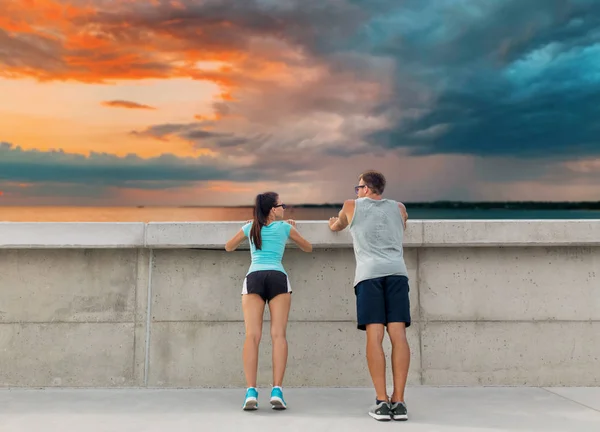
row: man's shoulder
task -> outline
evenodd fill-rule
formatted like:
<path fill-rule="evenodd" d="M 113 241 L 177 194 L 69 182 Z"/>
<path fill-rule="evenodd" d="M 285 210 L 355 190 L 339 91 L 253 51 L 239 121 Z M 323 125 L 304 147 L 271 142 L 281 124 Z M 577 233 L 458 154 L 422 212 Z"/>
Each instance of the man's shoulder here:
<path fill-rule="evenodd" d="M 405 205 L 401 202 L 396 200 L 386 198 L 384 200 L 394 205 L 399 207 L 401 209 L 406 210 L 406 209 Z"/>
<path fill-rule="evenodd" d="M 355 206 L 356 206 L 356 200 L 354 199 L 348 199 L 344 201 L 344 203 L 342 209 L 343 212 L 349 214 L 353 214 Z"/>

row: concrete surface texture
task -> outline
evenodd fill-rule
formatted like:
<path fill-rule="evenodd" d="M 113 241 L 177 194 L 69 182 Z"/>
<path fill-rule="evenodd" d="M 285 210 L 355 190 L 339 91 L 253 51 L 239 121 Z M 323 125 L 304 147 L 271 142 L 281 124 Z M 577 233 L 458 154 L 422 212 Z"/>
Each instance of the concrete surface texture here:
<path fill-rule="evenodd" d="M 272 430 L 328 432 L 345 431 L 386 430 L 452 432 L 494 431 L 593 432 L 600 430 L 600 388 L 459 388 L 416 387 L 407 389 L 408 422 L 377 422 L 368 416 L 367 411 L 373 400 L 373 391 L 365 389 L 284 389 L 289 408 L 285 411 L 273 411 L 268 404 L 269 388 L 259 389 L 259 411 L 245 413 L 241 408 L 244 390 L 148 390 L 0 390 L 0 431 L 5 432 L 20 432 L 42 430 L 46 432 L 97 432 L 230 431 L 261 432 Z"/>
<path fill-rule="evenodd" d="M 242 283 L 249 264 L 248 250 L 225 253 L 222 245 L 242 224 L 230 223 L 85 224 L 38 224 L 0 223 L 0 387 L 244 387 L 241 354 L 244 332 L 240 298 Z M 410 221 L 404 256 L 409 270 L 413 322 L 407 333 L 412 351 L 409 385 L 447 385 L 600 386 L 600 221 Z M 288 332 L 289 356 L 285 385 L 292 387 L 370 387 L 364 347 L 364 333 L 356 330 L 353 284 L 354 258 L 348 233 L 330 233 L 325 222 L 302 222 L 297 226 L 316 246 L 310 255 L 293 248 L 287 251 L 284 260 L 294 292 Z M 259 363 L 259 383 L 263 386 L 271 384 L 269 325 L 267 310 Z"/>

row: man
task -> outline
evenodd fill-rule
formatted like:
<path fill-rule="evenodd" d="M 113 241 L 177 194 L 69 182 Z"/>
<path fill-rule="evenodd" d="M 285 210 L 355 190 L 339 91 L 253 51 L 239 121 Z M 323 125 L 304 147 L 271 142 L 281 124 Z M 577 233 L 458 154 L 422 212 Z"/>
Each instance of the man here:
<path fill-rule="evenodd" d="M 332 231 L 340 231 L 350 226 L 356 262 L 354 286 L 357 303 L 357 313 L 358 329 L 366 331 L 367 341 L 366 345 L 368 367 L 376 392 L 376 405 L 369 410 L 369 414 L 378 421 L 404 420 L 408 418 L 404 395 L 410 360 L 410 351 L 406 336 L 406 329 L 411 323 L 409 297 L 408 275 L 403 256 L 403 237 L 408 215 L 404 205 L 395 201 L 382 198 L 386 183 L 385 177 L 380 172 L 368 171 L 359 176 L 359 183 L 355 188 L 357 200 L 346 200 L 338 216 L 329 219 L 329 226 Z M 392 364 L 394 391 L 389 399 L 386 388 L 386 361 L 382 345 L 386 326 L 392 347 Z"/>

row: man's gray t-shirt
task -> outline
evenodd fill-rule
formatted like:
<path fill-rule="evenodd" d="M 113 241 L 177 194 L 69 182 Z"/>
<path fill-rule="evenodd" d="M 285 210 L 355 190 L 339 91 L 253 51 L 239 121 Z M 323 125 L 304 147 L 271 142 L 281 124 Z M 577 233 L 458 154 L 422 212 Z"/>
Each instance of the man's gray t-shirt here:
<path fill-rule="evenodd" d="M 393 275 L 408 276 L 407 270 L 403 256 L 403 248 L 404 226 L 398 202 L 386 199 L 376 200 L 369 198 L 360 198 L 355 200 L 355 212 L 350 226 L 356 262 L 354 286 L 364 280 Z"/>

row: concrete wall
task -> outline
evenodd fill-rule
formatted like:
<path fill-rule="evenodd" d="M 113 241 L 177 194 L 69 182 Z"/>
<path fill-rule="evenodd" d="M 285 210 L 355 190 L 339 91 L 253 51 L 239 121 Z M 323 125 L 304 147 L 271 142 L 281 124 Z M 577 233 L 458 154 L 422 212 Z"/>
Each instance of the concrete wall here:
<path fill-rule="evenodd" d="M 67 386 L 120 387 L 244 387 L 241 355 L 244 333 L 240 299 L 242 281 L 249 264 L 247 246 L 234 253 L 223 252 L 224 242 L 239 229 L 241 223 L 0 223 L 0 386 L 23 387 Z M 413 353 L 409 381 L 412 385 L 491 385 L 600 386 L 600 221 L 411 221 L 407 231 L 405 256 L 410 275 L 413 324 L 407 332 Z M 294 291 L 288 331 L 289 357 L 285 386 L 371 386 L 364 352 L 364 333 L 356 330 L 354 293 L 352 287 L 354 259 L 348 232 L 331 233 L 324 222 L 302 222 L 297 227 L 316 247 L 310 255 L 290 246 L 284 258 Z M 259 366 L 259 385 L 271 384 L 269 325 L 267 310 Z"/>

